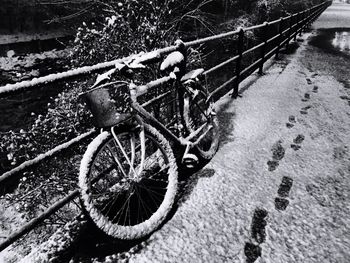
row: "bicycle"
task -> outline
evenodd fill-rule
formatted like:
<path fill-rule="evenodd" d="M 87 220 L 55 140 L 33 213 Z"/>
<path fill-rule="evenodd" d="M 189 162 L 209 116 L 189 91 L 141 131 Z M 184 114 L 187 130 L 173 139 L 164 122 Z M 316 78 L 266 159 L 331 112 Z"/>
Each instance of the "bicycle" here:
<path fill-rule="evenodd" d="M 212 101 L 208 97 L 208 90 L 200 84 L 199 78 L 204 69 L 196 69 L 186 73 L 184 52 L 174 51 L 165 58 L 161 64 L 161 70 L 170 72 L 169 75 L 145 85 L 136 86 L 132 81 L 110 81 L 113 75 L 125 76 L 136 69 L 145 68 L 146 62 L 162 60 L 157 53 L 153 56 L 149 54 L 137 56 L 126 62 L 116 64 L 115 68 L 99 76 L 92 88 L 81 94 L 93 114 L 96 127 L 101 128 L 101 132 L 89 145 L 83 157 L 80 167 L 79 184 L 82 203 L 89 216 L 99 228 L 112 237 L 120 239 L 135 239 L 143 237 L 157 229 L 166 217 L 173 205 L 177 191 L 178 164 L 191 168 L 201 162 L 212 158 L 218 148 L 218 124 Z M 176 123 L 170 128 L 162 124 L 143 107 L 138 102 L 137 97 L 147 92 L 161 82 L 172 82 L 176 89 L 178 99 L 176 104 L 177 118 Z M 182 154 L 174 155 L 174 149 Z M 126 104 L 123 108 L 119 104 Z"/>

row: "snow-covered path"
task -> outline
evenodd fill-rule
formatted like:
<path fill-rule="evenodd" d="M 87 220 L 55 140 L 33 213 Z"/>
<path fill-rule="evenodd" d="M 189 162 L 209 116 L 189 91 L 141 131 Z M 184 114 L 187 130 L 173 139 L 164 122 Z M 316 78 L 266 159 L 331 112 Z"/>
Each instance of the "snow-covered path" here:
<path fill-rule="evenodd" d="M 141 250 L 130 257 L 130 262 L 312 262 L 349 262 L 350 253 L 350 108 L 347 99 L 350 92 L 330 74 L 323 70 L 323 65 L 313 65 L 313 72 L 303 58 L 310 56 L 312 52 L 323 52 L 310 48 L 305 40 L 295 54 L 288 55 L 268 69 L 266 74 L 246 89 L 241 98 L 234 101 L 226 98 L 221 101 L 222 142 L 219 151 L 211 162 L 202 170 L 190 178 L 191 184 L 184 195 L 174 216 L 158 231 L 151 236 Z M 335 9 L 341 9 L 337 5 L 331 7 L 319 20 L 317 26 L 322 28 L 322 19 L 329 20 L 329 12 L 336 14 Z"/>

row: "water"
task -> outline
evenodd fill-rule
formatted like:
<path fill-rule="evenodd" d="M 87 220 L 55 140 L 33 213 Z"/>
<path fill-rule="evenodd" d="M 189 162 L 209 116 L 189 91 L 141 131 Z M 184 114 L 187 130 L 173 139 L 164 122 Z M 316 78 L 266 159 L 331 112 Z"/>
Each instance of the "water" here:
<path fill-rule="evenodd" d="M 49 51 L 53 49 L 55 49 L 60 50 L 65 48 L 66 47 L 64 43 L 72 39 L 72 37 L 68 36 L 64 37 L 55 38 L 47 39 L 36 39 L 31 41 L 23 42 L 19 42 L 8 44 L 4 44 L 0 45 L 0 56 L 6 56 L 8 51 L 10 50 L 14 50 L 16 55 L 24 55 L 30 53 L 40 53 L 45 51 Z"/>
<path fill-rule="evenodd" d="M 65 46 L 62 43 L 55 40 L 46 40 L 42 41 L 34 41 L 18 43 L 7 45 L 3 51 L 4 53 L 8 49 L 14 50 L 19 59 L 19 63 L 13 62 L 13 66 L 0 70 L 0 86 L 25 80 L 67 70 L 67 63 L 64 57 L 57 56 L 36 58 L 31 59 L 35 61 L 26 65 L 25 61 L 29 60 L 24 58 L 24 54 L 30 53 L 35 54 L 43 51 L 47 51 L 55 49 L 61 49 Z M 46 87 L 39 88 L 32 91 L 30 91 L 0 99 L 0 132 L 4 132 L 12 130 L 26 129 L 32 123 L 33 119 L 30 112 L 40 113 L 44 113 L 47 107 L 47 103 L 50 101 L 50 97 L 54 97 L 62 90 L 63 86 L 60 82 L 55 85 L 45 85 Z M 24 62 L 21 65 L 20 61 Z"/>
<path fill-rule="evenodd" d="M 334 48 L 346 53 L 350 54 L 350 33 L 346 31 L 342 31 L 338 32 L 335 32 L 335 35 L 332 41 L 332 44 Z"/>
<path fill-rule="evenodd" d="M 312 45 L 322 49 L 327 52 L 333 53 L 337 55 L 348 56 L 350 55 L 350 28 L 328 28 L 326 29 L 318 29 L 316 35 L 312 37 L 309 43 Z"/>

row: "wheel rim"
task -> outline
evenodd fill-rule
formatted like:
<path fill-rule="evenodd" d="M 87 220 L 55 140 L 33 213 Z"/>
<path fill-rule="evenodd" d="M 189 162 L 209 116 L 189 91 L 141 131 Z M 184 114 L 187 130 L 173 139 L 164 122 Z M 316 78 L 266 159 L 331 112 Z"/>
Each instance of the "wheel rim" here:
<path fill-rule="evenodd" d="M 134 171 L 140 171 L 141 157 L 140 137 L 138 133 L 132 133 L 128 132 L 117 135 L 125 150 L 128 154 L 134 169 L 128 164 L 119 147 L 115 142 L 114 138 L 110 138 L 99 151 L 94 160 L 90 170 L 89 182 L 90 194 L 94 209 L 98 211 L 101 215 L 114 225 L 125 226 L 134 226 L 149 220 L 152 216 L 159 208 L 164 201 L 169 183 L 168 173 L 169 165 L 169 161 L 164 151 L 157 141 L 151 136 L 146 133 L 146 144 L 144 166 L 141 173 L 135 175 Z M 132 143 L 135 143 L 135 151 L 132 155 Z M 104 171 L 106 171 L 103 176 L 100 175 Z"/>

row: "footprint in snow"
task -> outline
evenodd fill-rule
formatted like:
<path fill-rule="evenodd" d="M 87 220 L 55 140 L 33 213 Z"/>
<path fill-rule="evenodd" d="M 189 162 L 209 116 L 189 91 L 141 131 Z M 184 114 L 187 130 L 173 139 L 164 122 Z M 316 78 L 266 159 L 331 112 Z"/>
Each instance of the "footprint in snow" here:
<path fill-rule="evenodd" d="M 312 84 L 312 80 L 310 78 L 306 78 L 307 84 L 311 85 Z"/>
<path fill-rule="evenodd" d="M 294 125 L 296 122 L 295 116 L 291 115 L 289 117 L 289 121 L 290 122 L 286 123 L 287 128 L 291 128 L 295 126 Z"/>
<path fill-rule="evenodd" d="M 311 108 L 310 104 L 309 106 L 303 107 L 300 112 L 300 113 L 304 115 L 308 114 L 308 110 Z"/>
<path fill-rule="evenodd" d="M 252 263 L 256 261 L 262 254 L 262 249 L 259 245 L 263 243 L 265 241 L 266 237 L 266 230 L 265 230 L 267 223 L 267 219 L 268 213 L 265 209 L 261 209 L 257 208 L 258 209 L 255 209 L 252 221 L 251 228 L 251 237 L 253 242 L 248 242 L 246 243 L 244 248 L 244 252 L 246 256 L 246 262 L 248 263 Z"/>
<path fill-rule="evenodd" d="M 289 177 L 285 176 L 284 176 L 277 192 L 278 196 L 278 197 L 275 198 L 275 208 L 280 211 L 284 211 L 288 207 L 289 203 L 288 197 L 293 184 L 293 179 Z"/>
<path fill-rule="evenodd" d="M 283 211 L 287 209 L 285 208 L 287 208 L 289 204 L 289 200 L 288 200 L 284 198 L 276 197 L 275 200 L 275 206 L 276 210 Z"/>
<path fill-rule="evenodd" d="M 313 88 L 312 92 L 314 93 L 318 93 L 318 90 L 319 88 L 316 84 Z"/>
<path fill-rule="evenodd" d="M 305 97 L 301 100 L 304 102 L 308 101 L 310 98 L 310 94 L 309 93 L 305 93 L 304 96 Z"/>
<path fill-rule="evenodd" d="M 289 118 L 289 122 L 294 123 L 296 123 L 296 119 L 294 115 L 290 115 Z"/>
<path fill-rule="evenodd" d="M 289 128 L 295 127 L 294 126 L 294 124 L 290 123 L 286 123 L 286 127 Z"/>
<path fill-rule="evenodd" d="M 262 248 L 257 245 L 250 243 L 247 242 L 245 245 L 244 250 L 244 252 L 246 256 L 246 263 L 254 263 L 260 256 L 261 258 L 262 252 Z"/>
<path fill-rule="evenodd" d="M 294 151 L 296 151 L 302 148 L 300 147 L 302 146 L 298 145 L 292 144 L 291 147 Z"/>
<path fill-rule="evenodd" d="M 282 145 L 282 141 L 280 140 L 273 145 L 271 149 L 272 153 L 272 160 L 269 160 L 267 163 L 269 172 L 270 171 L 274 171 L 279 165 L 279 160 L 280 162 L 283 158 L 285 154 L 285 150 L 283 146 Z"/>
<path fill-rule="evenodd" d="M 304 135 L 300 134 L 293 140 L 293 144 L 291 144 L 291 148 L 296 151 L 300 149 L 301 149 L 301 148 L 300 144 L 304 141 L 305 137 Z"/>
<path fill-rule="evenodd" d="M 279 197 L 284 197 L 282 198 L 288 197 L 293 184 L 293 179 L 287 176 L 284 176 L 277 192 Z"/>
<path fill-rule="evenodd" d="M 305 139 L 305 136 L 301 134 L 300 134 L 292 141 L 297 144 L 301 144 Z"/>
<path fill-rule="evenodd" d="M 256 242 L 260 244 L 264 242 L 266 238 L 266 233 L 265 228 L 267 224 L 266 218 L 267 220 L 268 213 L 265 209 L 261 209 L 257 208 L 258 209 L 255 209 L 252 221 L 251 232 L 251 236 Z"/>

